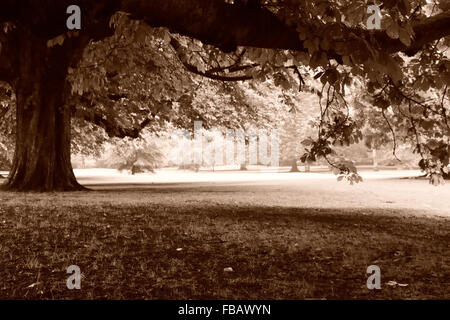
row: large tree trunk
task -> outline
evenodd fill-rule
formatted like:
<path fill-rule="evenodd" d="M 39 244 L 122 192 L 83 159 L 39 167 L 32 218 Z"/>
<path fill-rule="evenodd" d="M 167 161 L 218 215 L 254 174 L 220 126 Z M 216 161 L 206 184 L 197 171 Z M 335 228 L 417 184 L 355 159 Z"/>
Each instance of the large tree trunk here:
<path fill-rule="evenodd" d="M 14 85 L 17 100 L 16 129 L 16 146 L 12 168 L 4 188 L 8 190 L 23 191 L 59 191 L 80 190 L 84 188 L 77 182 L 72 169 L 70 157 L 70 110 L 65 107 L 66 78 L 71 57 L 67 47 L 47 48 L 46 42 L 26 34 L 23 39 L 18 39 L 20 46 L 20 58 L 19 76 Z"/>

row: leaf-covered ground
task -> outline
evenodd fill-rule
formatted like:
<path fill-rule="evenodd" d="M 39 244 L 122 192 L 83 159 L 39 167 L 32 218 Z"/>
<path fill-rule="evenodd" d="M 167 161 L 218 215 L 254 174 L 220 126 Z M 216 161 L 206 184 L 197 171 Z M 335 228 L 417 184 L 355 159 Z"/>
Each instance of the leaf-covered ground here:
<path fill-rule="evenodd" d="M 132 190 L 126 189 L 60 194 L 24 194 L 0 193 L 0 298 L 11 299 L 263 299 L 368 299 L 450 298 L 450 218 L 420 211 L 381 204 L 378 208 L 372 206 L 378 193 L 358 200 L 367 207 L 357 207 L 353 201 L 345 208 L 331 204 L 334 193 L 321 194 L 316 191 L 319 185 L 310 181 L 311 191 L 287 183 L 197 186 L 192 185 L 157 186 Z M 382 290 L 369 291 L 366 286 L 366 267 L 374 264 L 380 266 L 382 274 Z M 66 285 L 68 265 L 79 265 L 82 272 L 82 290 L 68 290 Z M 405 185 L 420 185 L 415 181 L 394 180 L 371 182 L 387 192 Z M 335 184 L 337 195 L 347 188 L 341 184 Z M 316 205 L 320 199 L 329 201 L 322 206 Z M 232 268 L 233 272 L 225 272 L 224 268 Z M 359 195 L 357 187 L 354 194 Z"/>

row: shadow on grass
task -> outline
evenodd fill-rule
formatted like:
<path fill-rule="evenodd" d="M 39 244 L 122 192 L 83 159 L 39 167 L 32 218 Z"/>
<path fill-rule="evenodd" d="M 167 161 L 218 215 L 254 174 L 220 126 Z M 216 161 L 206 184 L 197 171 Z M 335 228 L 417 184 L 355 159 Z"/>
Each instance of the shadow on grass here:
<path fill-rule="evenodd" d="M 449 298 L 450 261 L 449 252 L 450 219 L 413 216 L 404 210 L 368 209 L 335 209 L 216 205 L 206 202 L 180 206 L 149 203 L 145 205 L 60 205 L 49 201 L 47 205 L 5 205 L 0 208 L 0 274 L 1 280 L 0 298 L 7 299 L 244 299 L 370 299 Z M 366 267 L 374 264 L 380 266 L 382 273 L 382 290 L 369 291 L 366 286 Z M 79 265 L 83 273 L 81 290 L 70 291 L 66 288 L 67 266 Z M 404 287 L 388 284 L 389 280 L 408 285 Z M 232 268 L 234 272 L 225 272 L 224 268 Z"/>

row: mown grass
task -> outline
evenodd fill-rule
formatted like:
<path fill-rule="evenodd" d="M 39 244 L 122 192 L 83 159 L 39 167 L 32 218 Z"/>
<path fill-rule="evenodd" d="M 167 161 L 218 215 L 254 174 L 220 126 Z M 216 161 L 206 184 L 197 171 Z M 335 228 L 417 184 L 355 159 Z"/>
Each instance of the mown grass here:
<path fill-rule="evenodd" d="M 0 298 L 7 299 L 323 299 L 411 299 L 450 298 L 450 218 L 422 217 L 400 209 L 304 208 L 216 203 L 206 200 L 178 203 L 176 192 L 171 195 L 173 201 L 161 202 L 153 201 L 121 204 L 112 201 L 108 204 L 107 197 L 120 196 L 116 191 L 100 193 L 78 193 L 69 195 L 30 195 L 25 203 L 23 194 L 0 193 L 3 200 L 0 211 Z M 366 268 L 373 264 L 380 266 L 382 273 L 382 290 L 369 291 L 366 286 Z M 68 265 L 79 265 L 82 271 L 82 290 L 68 290 L 66 285 Z M 386 285 L 390 280 L 409 285 L 404 287 Z M 158 190 L 147 191 L 154 198 L 158 197 Z M 168 196 L 166 191 L 161 191 L 161 196 Z M 234 272 L 224 272 L 230 266 Z"/>

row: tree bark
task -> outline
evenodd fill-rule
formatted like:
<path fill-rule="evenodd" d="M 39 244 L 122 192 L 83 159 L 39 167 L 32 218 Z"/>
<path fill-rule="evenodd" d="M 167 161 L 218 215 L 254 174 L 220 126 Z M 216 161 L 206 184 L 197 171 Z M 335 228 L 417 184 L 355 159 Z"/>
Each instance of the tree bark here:
<path fill-rule="evenodd" d="M 297 164 L 297 160 L 295 159 L 292 160 L 291 168 L 290 172 L 300 172 L 300 171 Z"/>
<path fill-rule="evenodd" d="M 377 153 L 377 149 L 375 144 L 373 140 L 372 141 L 372 146 L 371 144 L 372 154 L 372 162 L 374 171 L 378 171 L 378 164 Z"/>
<path fill-rule="evenodd" d="M 61 46 L 57 48 L 47 48 L 47 42 L 36 38 L 25 32 L 19 40 L 20 44 L 18 71 L 19 75 L 13 85 L 16 93 L 16 145 L 12 168 L 4 189 L 18 191 L 67 191 L 84 189 L 76 180 L 72 169 L 70 155 L 70 125 L 71 113 L 69 109 L 65 107 L 66 80 L 68 69 L 72 55 L 69 49 Z"/>
<path fill-rule="evenodd" d="M 305 172 L 310 172 L 311 171 L 310 164 L 311 163 L 307 162 L 305 164 Z"/>

